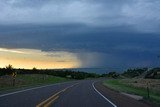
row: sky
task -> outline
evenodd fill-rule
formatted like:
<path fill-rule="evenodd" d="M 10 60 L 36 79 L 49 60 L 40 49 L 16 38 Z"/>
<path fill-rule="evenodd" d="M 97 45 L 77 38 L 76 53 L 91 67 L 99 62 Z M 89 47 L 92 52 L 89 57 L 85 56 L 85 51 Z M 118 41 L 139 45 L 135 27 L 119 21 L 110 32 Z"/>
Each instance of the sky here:
<path fill-rule="evenodd" d="M 160 66 L 160 58 L 157 57 L 160 55 L 160 0 L 0 0 L 0 67 L 3 67 L 11 63 L 14 67 L 21 68 L 31 68 L 35 67 L 40 68 L 110 68 L 110 70 L 120 70 L 128 68 L 141 67 L 155 67 Z"/>

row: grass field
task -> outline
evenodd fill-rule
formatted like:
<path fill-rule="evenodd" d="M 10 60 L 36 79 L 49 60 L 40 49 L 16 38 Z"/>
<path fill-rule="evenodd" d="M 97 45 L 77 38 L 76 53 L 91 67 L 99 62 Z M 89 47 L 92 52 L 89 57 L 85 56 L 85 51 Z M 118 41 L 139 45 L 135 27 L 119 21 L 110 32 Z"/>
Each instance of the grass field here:
<path fill-rule="evenodd" d="M 24 75 L 20 74 L 22 75 L 17 75 L 15 83 L 15 86 L 13 86 L 13 78 L 10 76 L 1 76 L 0 79 L 0 91 L 4 91 L 8 90 L 21 88 L 25 87 L 29 87 L 41 85 L 56 83 L 68 81 L 70 80 L 66 78 L 57 77 L 49 75 L 37 74 L 22 74 Z"/>
<path fill-rule="evenodd" d="M 160 80 L 153 79 L 155 80 L 147 79 L 114 79 L 114 80 L 113 79 L 109 80 L 104 81 L 104 83 L 103 84 L 108 87 L 117 91 L 122 92 L 138 95 L 143 96 L 144 99 L 150 101 L 159 105 L 160 105 Z M 150 96 L 148 99 L 147 86 L 149 87 Z"/>

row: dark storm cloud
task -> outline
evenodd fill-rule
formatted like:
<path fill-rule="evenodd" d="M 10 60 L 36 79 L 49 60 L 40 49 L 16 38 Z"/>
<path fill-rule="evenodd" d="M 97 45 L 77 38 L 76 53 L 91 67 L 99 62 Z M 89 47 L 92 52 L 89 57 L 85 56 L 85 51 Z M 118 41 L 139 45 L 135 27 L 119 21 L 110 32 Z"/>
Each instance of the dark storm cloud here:
<path fill-rule="evenodd" d="M 1 26 L 0 35 L 1 33 L 0 39 L 4 41 L 1 41 L 1 45 L 5 45 L 10 44 L 11 46 L 24 47 L 26 44 L 26 48 L 32 48 L 32 47 L 45 50 L 49 50 L 56 49 L 77 51 L 80 50 L 89 51 L 108 52 L 116 50 L 122 50 L 126 49 L 127 50 L 132 49 L 141 51 L 142 49 L 146 50 L 145 46 L 155 47 L 155 48 L 159 46 L 159 42 L 156 40 L 159 40 L 159 34 L 143 33 L 134 33 L 129 31 L 126 27 L 124 32 L 122 28 L 113 28 L 106 30 L 102 28 L 92 27 L 88 27 L 84 25 L 78 24 L 68 24 L 66 25 L 52 25 L 40 26 L 34 25 L 30 26 L 25 25 L 17 26 Z M 115 31 L 111 29 L 116 29 L 116 31 Z"/>
<path fill-rule="evenodd" d="M 83 61 L 82 67 L 86 67 L 88 66 L 92 67 L 96 66 L 101 67 L 113 67 L 119 68 L 143 66 L 150 66 L 157 64 L 157 56 L 160 52 L 160 47 L 159 49 L 160 43 L 159 44 L 160 38 L 159 34 L 149 33 L 140 33 L 134 32 L 127 27 L 127 26 L 123 28 L 119 27 L 111 28 L 109 29 L 105 28 L 89 27 L 85 25 L 79 24 L 70 24 L 64 25 L 30 25 L 8 26 L 8 25 L 0 27 L 1 28 L 0 41 L 1 39 L 0 47 L 17 48 L 30 48 L 39 49 L 43 51 L 66 51 L 76 53 L 77 57 Z"/>

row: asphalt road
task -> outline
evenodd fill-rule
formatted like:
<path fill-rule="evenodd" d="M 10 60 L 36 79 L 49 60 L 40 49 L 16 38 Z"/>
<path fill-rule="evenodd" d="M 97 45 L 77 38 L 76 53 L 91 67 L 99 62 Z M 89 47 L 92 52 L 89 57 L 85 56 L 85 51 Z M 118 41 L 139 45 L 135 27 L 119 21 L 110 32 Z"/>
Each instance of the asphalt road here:
<path fill-rule="evenodd" d="M 13 93 L 6 94 L 4 95 L 0 95 L 0 107 L 115 107 L 115 105 L 109 100 L 105 97 L 94 87 L 94 82 L 97 80 L 85 80 L 81 81 L 75 81 L 66 83 L 51 85 L 43 87 L 36 88 Z"/>

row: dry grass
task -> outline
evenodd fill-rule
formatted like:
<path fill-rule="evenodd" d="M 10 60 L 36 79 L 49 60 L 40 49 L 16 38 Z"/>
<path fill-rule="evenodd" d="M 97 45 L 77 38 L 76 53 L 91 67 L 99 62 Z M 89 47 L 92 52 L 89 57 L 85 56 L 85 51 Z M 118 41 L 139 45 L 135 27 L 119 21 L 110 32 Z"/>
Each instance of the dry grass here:
<path fill-rule="evenodd" d="M 15 82 L 15 86 L 13 86 L 13 77 L 8 75 L 4 76 L 0 76 L 0 91 L 3 91 L 13 89 L 24 87 L 39 85 L 41 85 L 55 83 L 67 81 L 69 81 L 69 79 L 58 77 L 53 76 L 49 75 L 35 74 L 20 74 L 22 75 L 17 75 Z"/>
<path fill-rule="evenodd" d="M 0 87 L 2 88 L 8 86 L 12 86 L 13 84 L 13 77 L 8 75 L 4 76 L 1 76 L 0 79 Z M 16 84 L 21 85 L 25 83 L 26 82 L 18 78 L 17 80 L 16 78 Z"/>
<path fill-rule="evenodd" d="M 123 83 L 131 85 L 135 87 L 144 88 L 146 88 L 148 85 L 149 89 L 150 89 L 154 91 L 159 91 L 160 93 L 160 79 L 126 79 L 122 80 Z"/>

